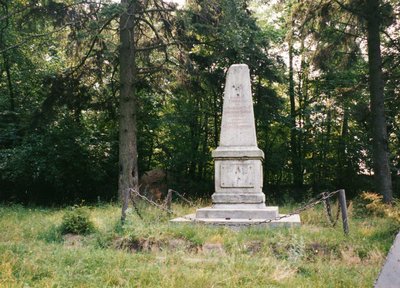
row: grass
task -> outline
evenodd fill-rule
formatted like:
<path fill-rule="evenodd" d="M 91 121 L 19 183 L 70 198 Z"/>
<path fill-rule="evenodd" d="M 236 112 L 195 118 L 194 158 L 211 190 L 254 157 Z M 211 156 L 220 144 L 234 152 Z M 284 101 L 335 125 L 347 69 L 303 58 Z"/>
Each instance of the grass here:
<path fill-rule="evenodd" d="M 96 228 L 94 233 L 85 236 L 61 235 L 60 228 L 65 209 L 26 208 L 16 205 L 0 207 L 0 287 L 372 287 L 398 229 L 398 224 L 390 219 L 371 216 L 364 218 L 351 217 L 349 237 L 344 236 L 340 225 L 333 227 L 328 226 L 322 208 L 315 208 L 302 214 L 303 226 L 295 228 L 248 229 L 237 232 L 224 228 L 210 228 L 201 226 L 169 224 L 168 216 L 151 207 L 139 207 L 145 219 L 141 221 L 132 210 L 124 227 L 119 224 L 120 209 L 117 205 L 106 204 L 87 208 Z M 176 204 L 172 207 L 180 215 L 188 214 L 195 209 Z M 289 206 L 280 209 L 290 211 Z"/>

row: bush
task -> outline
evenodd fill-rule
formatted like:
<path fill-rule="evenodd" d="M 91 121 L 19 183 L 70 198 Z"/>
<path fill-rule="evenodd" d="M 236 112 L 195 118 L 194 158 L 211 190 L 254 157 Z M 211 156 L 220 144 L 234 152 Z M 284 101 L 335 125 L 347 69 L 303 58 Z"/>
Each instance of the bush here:
<path fill-rule="evenodd" d="M 44 205 L 53 204 L 76 203 L 82 199 L 92 202 L 96 201 L 99 196 L 104 202 L 115 196 L 111 191 L 115 190 L 113 186 L 117 179 L 118 148 L 115 133 L 109 128 L 104 128 L 103 119 L 84 119 L 80 125 L 68 114 L 63 118 L 59 119 L 36 131 L 27 135 L 20 141 L 8 149 L 0 149 L 0 201 L 22 202 L 28 204 L 37 204 Z M 0 143 L 2 137 L 0 126 Z"/>
<path fill-rule="evenodd" d="M 366 215 L 372 215 L 380 217 L 387 217 L 392 219 L 400 223 L 400 208 L 399 201 L 395 199 L 391 205 L 383 203 L 383 196 L 381 195 L 369 192 L 365 192 L 361 194 L 359 199 L 357 199 L 356 210 L 356 215 L 362 217 Z"/>
<path fill-rule="evenodd" d="M 93 233 L 95 229 L 94 223 L 90 220 L 90 216 L 87 210 L 83 207 L 73 207 L 73 209 L 65 214 L 62 219 L 62 223 L 60 229 L 62 234 L 72 233 L 73 234 L 78 234 L 83 235 Z"/>

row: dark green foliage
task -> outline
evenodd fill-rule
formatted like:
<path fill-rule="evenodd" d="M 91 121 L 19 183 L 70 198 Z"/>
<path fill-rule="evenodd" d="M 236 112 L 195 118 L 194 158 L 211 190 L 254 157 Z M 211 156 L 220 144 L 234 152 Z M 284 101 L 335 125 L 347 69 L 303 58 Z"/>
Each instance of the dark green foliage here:
<path fill-rule="evenodd" d="M 115 178 L 116 162 L 115 148 L 112 139 L 97 130 L 101 123 L 87 123 L 88 127 L 84 127 L 76 123 L 67 116 L 59 122 L 49 126 L 48 130 L 27 136 L 21 144 L 12 149 L 2 150 L 1 155 L 4 160 L 1 169 L 1 181 L 6 184 L 10 183 L 8 189 L 4 191 L 5 197 L 26 202 L 45 203 L 61 203 L 77 201 L 81 199 L 95 200 L 99 197 L 104 200 L 111 198 L 114 184 L 111 179 Z M 91 128 L 95 128 L 94 132 Z"/>
<path fill-rule="evenodd" d="M 365 23 L 343 10 L 336 1 L 279 1 L 265 10 L 265 1 L 224 0 L 188 1 L 186 8 L 165 17 L 158 13 L 140 11 L 137 44 L 136 64 L 140 73 L 136 75 L 138 158 L 139 174 L 157 167 L 167 171 L 168 188 L 173 188 L 191 197 L 208 196 L 213 192 L 213 163 L 210 152 L 218 146 L 226 69 L 232 64 L 244 63 L 250 66 L 258 144 L 266 156 L 264 163 L 264 190 L 269 201 L 289 201 L 307 198 L 324 190 L 345 189 L 349 198 L 372 189 L 371 114 L 369 100 L 367 66 L 362 39 Z M 123 8 L 119 3 L 104 1 L 98 5 L 94 1 L 1 1 L 0 9 L 0 200 L 41 204 L 78 203 L 82 198 L 89 201 L 108 200 L 116 197 L 118 172 L 118 100 L 119 80 L 117 19 Z M 400 31 L 399 20 L 395 17 L 400 5 L 394 1 L 387 1 L 381 5 L 384 27 L 390 27 L 382 35 L 384 77 L 389 143 L 395 194 L 400 192 L 400 119 L 398 113 L 400 106 L 400 56 L 398 36 L 395 31 Z M 294 68 L 295 128 L 288 93 L 288 69 L 284 62 L 289 34 L 294 45 L 293 54 L 297 63 Z M 296 139 L 297 174 L 293 173 L 295 165 L 291 151 L 291 133 Z M 139 9 L 153 9 L 154 1 L 139 2 Z M 289 31 L 291 16 L 294 31 Z M 158 31 L 156 36 L 150 25 Z"/>
<path fill-rule="evenodd" d="M 84 235 L 92 233 L 96 230 L 93 222 L 91 221 L 89 213 L 85 207 L 73 207 L 72 209 L 66 212 L 62 218 L 62 222 L 60 228 L 61 234 L 66 234 L 70 233 L 73 234 Z"/>
<path fill-rule="evenodd" d="M 270 45 L 270 34 L 266 31 L 261 30 L 251 12 L 247 7 L 247 1 L 196 1 L 190 2 L 186 11 L 182 12 L 178 19 L 179 35 L 185 49 L 185 53 L 181 53 L 179 59 L 181 65 L 184 69 L 175 71 L 171 78 L 173 84 L 170 88 L 175 97 L 171 97 L 163 109 L 164 123 L 160 128 L 163 136 L 159 144 L 168 168 L 175 180 L 174 188 L 183 191 L 187 191 L 198 196 L 212 194 L 213 165 L 210 151 L 218 147 L 226 69 L 231 65 L 237 63 L 245 63 L 250 67 L 253 84 L 253 89 L 255 105 L 255 113 L 260 143 L 264 140 L 263 134 L 275 120 L 280 118 L 280 113 L 283 106 L 283 102 L 272 87 L 273 83 L 280 81 L 281 65 L 267 52 Z"/>
<path fill-rule="evenodd" d="M 99 12 L 92 8 L 84 13 L 82 9 L 85 4 L 59 3 L 50 0 L 38 5 L 26 6 L 22 3 L 8 1 L 1 5 L 0 16 L 8 20 L 2 23 L 0 34 L 0 50 L 15 47 L 0 54 L 0 199 L 44 204 L 74 202 L 84 199 L 94 201 L 99 199 L 108 200 L 116 196 L 117 170 L 117 132 L 115 115 L 116 111 L 113 99 L 116 88 L 111 74 L 114 69 L 110 64 L 114 56 L 99 38 L 91 51 L 94 55 L 82 56 L 87 54 L 87 49 L 80 49 L 91 41 L 92 37 L 86 37 L 91 33 L 95 33 L 105 20 L 101 17 L 96 22 L 93 15 Z M 69 33 L 65 33 L 63 28 L 57 34 L 50 31 L 61 27 L 67 23 L 74 22 Z M 82 71 L 65 68 L 73 66 L 81 67 Z M 89 40 L 78 39 L 77 30 L 83 33 L 79 36 Z M 39 33 L 44 35 L 40 37 L 29 37 Z M 107 10 L 104 14 L 113 14 Z M 30 46 L 23 45 L 26 41 Z M 66 42 L 60 40 L 69 38 Z"/>

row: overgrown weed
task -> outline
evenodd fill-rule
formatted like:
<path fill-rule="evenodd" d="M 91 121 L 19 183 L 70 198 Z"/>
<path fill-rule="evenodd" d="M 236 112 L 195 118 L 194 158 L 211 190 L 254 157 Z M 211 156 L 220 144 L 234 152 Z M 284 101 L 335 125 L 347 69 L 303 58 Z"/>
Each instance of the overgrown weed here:
<path fill-rule="evenodd" d="M 364 287 L 371 286 L 377 276 L 385 256 L 398 229 L 398 223 L 392 219 L 371 214 L 363 218 L 350 218 L 350 236 L 344 236 L 340 223 L 335 227 L 330 227 L 320 206 L 302 213 L 302 227 L 266 229 L 252 228 L 236 231 L 225 228 L 212 228 L 201 225 L 185 225 L 173 224 L 168 221 L 171 216 L 156 209 L 142 204 L 138 208 L 144 220 L 140 219 L 134 209 L 129 212 L 125 225 L 121 226 L 119 222 L 120 207 L 108 204 L 90 208 L 90 217 L 97 229 L 90 235 L 79 236 L 80 245 L 68 245 L 62 235 L 60 228 L 65 210 L 30 209 L 19 206 L 1 206 L 0 211 L 0 225 L 8 230 L 0 236 L 0 282 L 6 286 L 27 286 L 40 287 L 53 286 L 72 287 L 129 286 L 152 287 L 209 287 L 213 285 L 220 287 L 334 287 Z M 180 211 L 181 215 L 193 213 L 195 208 L 174 204 L 172 209 Z"/>

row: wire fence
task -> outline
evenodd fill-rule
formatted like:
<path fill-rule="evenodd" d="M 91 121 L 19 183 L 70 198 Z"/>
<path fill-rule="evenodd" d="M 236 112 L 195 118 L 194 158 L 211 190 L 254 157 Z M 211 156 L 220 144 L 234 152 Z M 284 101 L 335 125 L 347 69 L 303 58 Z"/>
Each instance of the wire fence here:
<path fill-rule="evenodd" d="M 280 216 L 272 219 L 268 219 L 246 223 L 241 223 L 240 226 L 255 226 L 278 221 L 284 219 L 311 209 L 317 205 L 323 203 L 326 217 L 329 223 L 334 227 L 338 222 L 340 216 L 340 212 L 342 212 L 343 227 L 345 234 L 348 234 L 347 205 L 346 204 L 345 191 L 343 189 L 330 192 L 323 192 L 311 199 L 305 204 L 289 213 Z M 135 211 L 142 220 L 143 218 L 136 204 L 135 198 L 139 198 L 159 209 L 166 212 L 170 215 L 179 215 L 171 209 L 172 199 L 172 195 L 174 194 L 191 207 L 195 207 L 194 203 L 186 198 L 180 193 L 172 189 L 169 189 L 166 197 L 163 203 L 158 203 L 141 194 L 137 191 L 133 189 L 130 189 L 130 193 Z M 332 215 L 332 209 L 331 198 L 337 194 L 339 194 L 336 215 Z M 208 221 L 201 219 L 190 219 L 194 222 L 201 223 L 205 223 Z M 212 225 L 218 225 L 225 226 L 225 223 L 215 223 Z"/>

